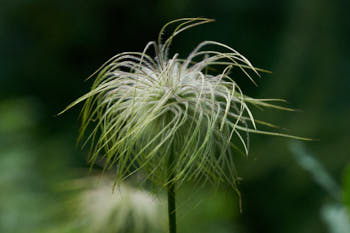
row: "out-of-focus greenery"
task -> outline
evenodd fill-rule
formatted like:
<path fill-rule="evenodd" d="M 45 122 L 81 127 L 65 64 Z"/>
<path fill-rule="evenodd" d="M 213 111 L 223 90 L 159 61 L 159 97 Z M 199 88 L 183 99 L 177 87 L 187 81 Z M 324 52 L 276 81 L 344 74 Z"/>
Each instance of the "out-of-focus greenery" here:
<path fill-rule="evenodd" d="M 349 217 L 350 215 L 350 166 L 348 166 L 345 172 L 344 179 L 344 184 L 343 182 L 344 188 L 344 201 L 348 209 Z"/>
<path fill-rule="evenodd" d="M 316 183 L 317 183 L 327 192 L 331 199 L 328 203 L 324 204 L 321 210 L 321 215 L 324 221 L 328 226 L 328 231 L 331 233 L 337 233 L 350 232 L 350 219 L 345 206 L 341 198 L 341 190 L 338 184 L 313 155 L 311 155 L 301 143 L 291 143 L 290 148 L 292 151 L 297 163 L 304 169 L 310 173 Z"/>
<path fill-rule="evenodd" d="M 345 166 L 349 164 L 350 152 L 348 146 L 350 127 L 348 120 L 350 116 L 349 96 L 350 84 L 350 20 L 348 12 L 350 1 L 340 0 L 288 0 L 284 1 L 234 0 L 203 1 L 161 0 L 147 1 L 135 0 L 65 1 L 23 0 L 2 0 L 0 4 L 0 220 L 0 232 L 12 233 L 23 232 L 35 233 L 48 228 L 55 230 L 67 217 L 62 207 L 67 197 L 65 192 L 58 191 L 57 186 L 69 180 L 88 176 L 87 151 L 75 146 L 79 124 L 77 118 L 79 109 L 74 109 L 62 117 L 56 116 L 67 104 L 88 91 L 91 82 L 83 80 L 115 53 L 126 51 L 141 51 L 147 42 L 155 39 L 161 26 L 174 18 L 203 16 L 216 19 L 214 23 L 202 26 L 178 37 L 170 52 L 179 52 L 182 57 L 201 40 L 215 40 L 230 45 L 246 56 L 256 66 L 271 70 L 273 74 L 263 74 L 257 88 L 242 77 L 237 75 L 237 81 L 245 92 L 253 97 L 284 98 L 288 100 L 288 106 L 303 110 L 292 114 L 275 111 L 255 111 L 257 118 L 281 125 L 283 132 L 318 139 L 305 145 L 339 184 L 343 177 Z M 179 223 L 184 232 L 291 233 L 327 232 L 326 224 L 322 219 L 320 211 L 330 198 L 328 193 L 316 184 L 311 176 L 295 162 L 287 146 L 288 140 L 280 138 L 253 136 L 251 140 L 250 156 L 246 157 L 236 156 L 238 174 L 242 177 L 239 187 L 242 195 L 243 213 L 239 213 L 236 192 L 221 187 L 214 196 L 210 188 L 195 192 L 190 188 L 183 190 L 183 200 L 185 207 L 179 207 Z M 344 181 L 345 198 L 349 206 L 349 182 Z"/>
<path fill-rule="evenodd" d="M 0 232 L 36 232 L 41 228 L 57 220 L 51 218 L 57 210 L 56 206 L 60 196 L 54 190 L 54 183 L 70 177 L 69 172 L 66 168 L 66 160 L 62 161 L 59 157 L 63 154 L 69 154 L 68 147 L 63 139 L 59 137 L 47 137 L 45 138 L 40 135 L 40 106 L 34 99 L 20 98 L 0 101 L 0 130 L 1 134 L 0 147 L 0 185 L 1 189 L 0 196 Z"/>
<path fill-rule="evenodd" d="M 349 216 L 344 205 L 338 203 L 335 203 L 331 204 L 327 204 L 322 207 L 321 213 L 325 223 L 328 225 L 328 232 L 333 233 L 341 233 L 350 232 L 350 223 Z"/>

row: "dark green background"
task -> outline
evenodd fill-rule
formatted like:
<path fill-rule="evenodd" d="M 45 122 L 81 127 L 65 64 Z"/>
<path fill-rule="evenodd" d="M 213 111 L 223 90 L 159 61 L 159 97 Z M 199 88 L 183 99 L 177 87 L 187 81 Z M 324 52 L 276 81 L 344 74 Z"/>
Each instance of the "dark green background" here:
<path fill-rule="evenodd" d="M 117 53 L 127 51 L 141 51 L 148 41 L 155 40 L 161 27 L 167 22 L 176 18 L 201 16 L 216 19 L 214 23 L 201 26 L 181 34 L 170 48 L 184 57 L 195 45 L 204 40 L 215 40 L 229 45 L 245 55 L 255 66 L 265 68 L 274 72 L 257 78 L 258 88 L 242 78 L 237 79 L 245 92 L 254 97 L 283 98 L 289 101 L 288 106 L 302 110 L 298 112 L 256 111 L 256 117 L 283 126 L 282 132 L 318 139 L 304 144 L 326 168 L 337 182 L 341 182 L 345 166 L 349 163 L 350 71 L 350 2 L 343 0 L 289 0 L 285 1 L 271 0 L 266 1 L 252 0 L 192 0 L 144 1 L 140 0 L 88 1 L 1 0 L 0 5 L 0 211 L 0 232 L 38 232 L 34 230 L 53 225 L 61 219 L 53 217 L 54 205 L 60 202 L 62 195 L 54 188 L 57 183 L 74 177 L 87 175 L 86 151 L 80 151 L 75 145 L 79 124 L 78 118 L 79 107 L 59 117 L 56 114 L 72 101 L 88 91 L 92 82 L 83 81 L 106 60 Z M 237 157 L 237 170 L 243 179 L 240 186 L 243 198 L 243 214 L 237 214 L 237 202 L 233 201 L 235 194 L 228 190 L 223 191 L 229 198 L 219 201 L 222 216 L 206 216 L 215 230 L 204 226 L 200 221 L 202 212 L 194 209 L 192 219 L 178 222 L 191 232 L 220 232 L 219 227 L 225 225 L 226 232 L 269 233 L 310 232 L 328 232 L 320 216 L 320 207 L 331 200 L 327 193 L 315 183 L 310 175 L 297 165 L 290 152 L 287 139 L 254 135 L 251 139 L 251 150 L 248 158 Z M 209 212 L 217 207 L 208 205 Z"/>

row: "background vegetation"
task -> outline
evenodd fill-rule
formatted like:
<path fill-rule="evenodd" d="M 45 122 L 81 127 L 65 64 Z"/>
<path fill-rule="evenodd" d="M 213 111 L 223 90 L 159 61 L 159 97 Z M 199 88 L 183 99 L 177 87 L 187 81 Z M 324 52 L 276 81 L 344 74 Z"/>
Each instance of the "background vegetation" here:
<path fill-rule="evenodd" d="M 60 227 L 71 220 L 72 196 L 79 191 L 66 188 L 66 182 L 87 176 L 86 151 L 80 151 L 75 145 L 79 125 L 77 108 L 59 118 L 55 115 L 72 101 L 88 91 L 92 82 L 83 81 L 106 60 L 117 53 L 125 51 L 141 51 L 147 42 L 156 39 L 159 30 L 163 24 L 175 18 L 203 16 L 216 19 L 215 23 L 198 27 L 177 37 L 172 47 L 172 52 L 178 52 L 184 56 L 201 40 L 215 40 L 229 45 L 241 52 L 255 65 L 273 71 L 273 75 L 267 74 L 257 80 L 259 88 L 237 75 L 237 80 L 248 94 L 255 97 L 282 98 L 289 100 L 289 106 L 303 110 L 292 114 L 277 111 L 255 112 L 259 118 L 284 126 L 283 132 L 314 138 L 319 140 L 302 144 L 312 156 L 330 175 L 339 188 L 339 199 L 335 198 L 315 177 L 300 161 L 303 156 L 292 156 L 297 153 L 287 139 L 252 135 L 250 154 L 248 158 L 237 156 L 237 167 L 242 180 L 240 186 L 243 199 L 243 214 L 239 213 L 237 198 L 229 188 L 221 188 L 215 192 L 206 186 L 199 190 L 185 189 L 181 195 L 185 204 L 179 207 L 179 232 L 236 232 L 240 233 L 315 232 L 348 232 L 343 229 L 335 229 L 332 225 L 345 227 L 342 215 L 343 202 L 349 206 L 350 180 L 349 160 L 350 74 L 350 20 L 348 14 L 350 2 L 343 0 L 290 0 L 282 1 L 194 0 L 190 1 L 180 0 L 112 0 L 86 1 L 0 0 L 0 166 L 0 232 L 12 233 L 27 232 L 63 232 Z"/>

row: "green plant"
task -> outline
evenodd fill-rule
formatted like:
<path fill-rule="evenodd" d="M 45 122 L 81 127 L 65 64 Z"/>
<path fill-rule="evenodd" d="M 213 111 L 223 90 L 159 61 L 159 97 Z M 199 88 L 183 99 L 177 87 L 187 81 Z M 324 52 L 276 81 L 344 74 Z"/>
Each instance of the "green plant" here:
<path fill-rule="evenodd" d="M 334 233 L 341 233 L 350 231 L 350 225 L 349 216 L 346 210 L 346 206 L 348 199 L 346 184 L 348 178 L 345 172 L 344 182 L 345 180 L 344 190 L 342 190 L 338 184 L 334 179 L 318 160 L 315 157 L 315 156 L 308 151 L 303 144 L 295 142 L 290 143 L 290 149 L 297 163 L 304 169 L 310 173 L 314 181 L 320 185 L 327 193 L 331 200 L 327 200 L 328 203 L 324 204 L 321 209 L 321 214 L 323 221 L 327 224 L 329 232 Z M 342 203 L 342 192 L 345 198 L 345 203 Z"/>
<path fill-rule="evenodd" d="M 343 180 L 343 184 L 344 192 L 343 194 L 344 198 L 344 202 L 347 208 L 347 210 L 350 217 L 350 165 L 348 165 L 345 171 L 344 177 Z"/>
<path fill-rule="evenodd" d="M 163 233 L 167 228 L 164 219 L 163 212 L 162 197 L 154 198 L 152 193 L 134 188 L 124 183 L 119 185 L 115 192 L 111 192 L 111 186 L 113 186 L 113 180 L 110 176 L 106 175 L 102 177 L 93 176 L 70 180 L 61 184 L 58 188 L 65 193 L 65 200 L 63 203 L 66 210 L 64 213 L 65 219 L 54 227 L 50 226 L 41 232 L 46 233 L 71 233 L 75 232 L 94 233 L 154 233 Z"/>
<path fill-rule="evenodd" d="M 158 41 L 149 42 L 143 52 L 127 52 L 116 55 L 108 61 L 90 77 L 97 75 L 91 90 L 68 106 L 66 110 L 81 102 L 85 102 L 81 113 L 82 123 L 79 139 L 83 137 L 90 124 L 95 125 L 87 140 L 92 141 L 90 157 L 91 166 L 95 163 L 96 159 L 102 157 L 105 162 L 105 170 L 117 164 L 117 183 L 141 169 L 149 181 L 168 190 L 169 219 L 170 233 L 176 232 L 175 208 L 175 191 L 185 181 L 220 183 L 227 183 L 236 189 L 236 176 L 232 148 L 239 149 L 231 140 L 234 136 L 240 141 L 245 153 L 249 153 L 246 136 L 250 133 L 265 134 L 297 138 L 293 136 L 272 132 L 257 130 L 256 123 L 271 127 L 275 126 L 262 121 L 255 120 L 248 104 L 285 110 L 292 110 L 269 103 L 273 101 L 283 101 L 276 99 L 256 99 L 246 96 L 229 74 L 232 68 L 238 68 L 254 83 L 248 71 L 258 74 L 262 69 L 254 68 L 247 59 L 231 47 L 215 41 L 204 41 L 193 50 L 186 59 L 180 59 L 178 53 L 169 58 L 169 46 L 176 35 L 192 27 L 213 21 L 205 18 L 185 18 L 169 22 L 160 31 Z M 162 36 L 166 28 L 175 24 L 175 29 L 163 43 Z M 146 53 L 153 45 L 155 53 L 154 58 Z M 206 50 L 209 46 L 214 46 L 227 51 Z"/>

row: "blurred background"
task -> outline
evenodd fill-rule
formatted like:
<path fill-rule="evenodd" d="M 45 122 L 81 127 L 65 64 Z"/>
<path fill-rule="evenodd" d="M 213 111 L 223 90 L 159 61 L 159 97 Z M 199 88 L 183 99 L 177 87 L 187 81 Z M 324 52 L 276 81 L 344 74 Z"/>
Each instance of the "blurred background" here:
<path fill-rule="evenodd" d="M 302 110 L 297 112 L 255 111 L 257 118 L 282 126 L 281 132 L 317 139 L 311 142 L 297 142 L 282 138 L 252 135 L 249 157 L 236 156 L 238 174 L 242 178 L 239 188 L 241 192 L 243 212 L 239 213 L 238 200 L 235 192 L 226 187 L 215 190 L 207 186 L 195 191 L 184 188 L 179 195 L 178 218 L 179 232 L 228 233 L 295 233 L 350 232 L 346 207 L 350 205 L 350 169 L 346 168 L 350 163 L 349 135 L 350 99 L 350 20 L 349 16 L 350 2 L 343 0 L 266 0 L 215 0 L 175 0 L 110 0 L 88 1 L 0 0 L 0 233 L 87 232 L 167 232 L 163 228 L 166 203 L 162 194 L 155 197 L 134 187 L 128 187 L 130 200 L 128 205 L 121 207 L 119 201 L 110 201 L 103 193 L 111 194 L 112 186 L 109 181 L 94 183 L 95 172 L 89 173 L 86 161 L 87 152 L 75 146 L 79 125 L 79 106 L 59 117 L 57 113 L 75 99 L 88 91 L 92 83 L 84 80 L 111 56 L 124 51 L 142 51 L 148 41 L 155 40 L 161 27 L 167 22 L 176 18 L 201 16 L 216 19 L 215 22 L 191 29 L 175 39 L 171 52 L 178 52 L 183 57 L 202 40 L 214 40 L 230 45 L 248 58 L 256 66 L 273 71 L 256 79 L 258 87 L 238 76 L 237 81 L 246 93 L 256 98 L 282 98 L 289 101 L 286 106 Z M 134 221 L 120 213 L 138 216 Z M 144 218 L 145 226 L 138 226 L 138 220 Z M 109 230 L 100 230 L 98 221 Z M 104 213 L 106 217 L 99 219 L 97 213 Z M 106 192 L 104 184 L 110 188 Z"/>

